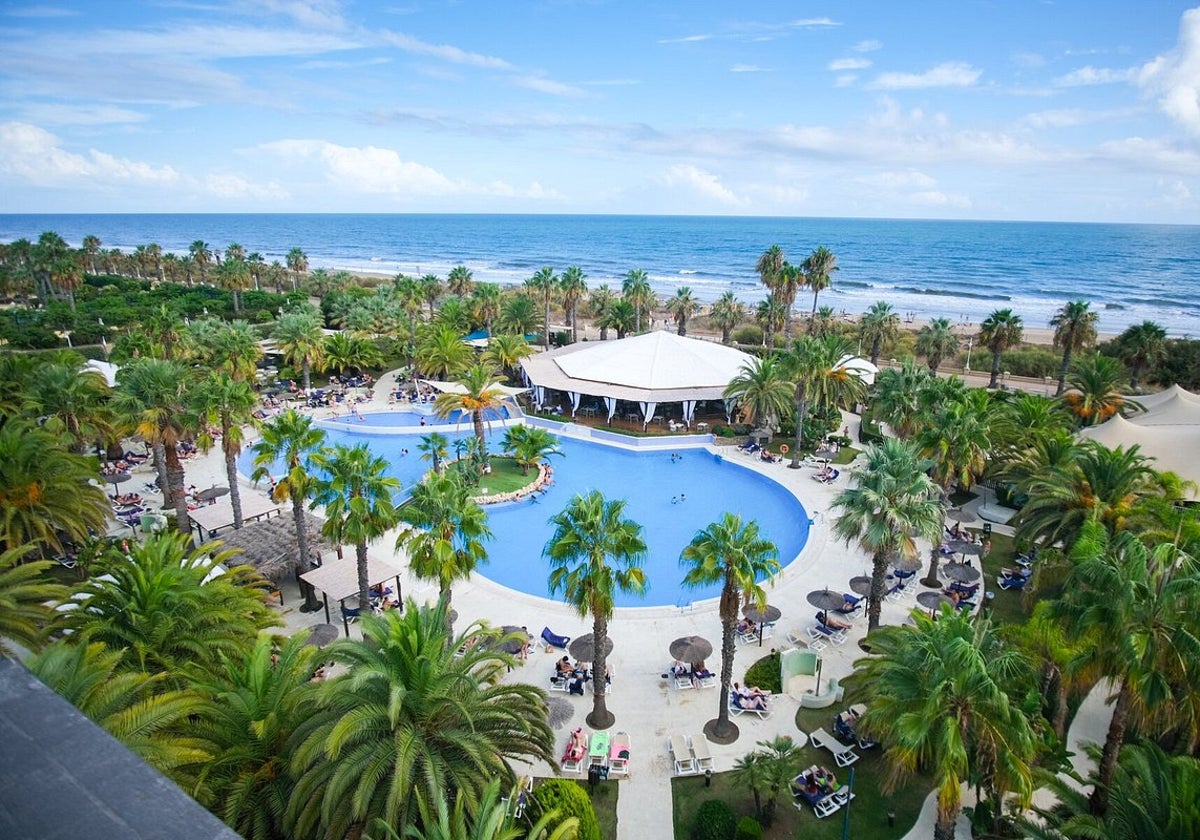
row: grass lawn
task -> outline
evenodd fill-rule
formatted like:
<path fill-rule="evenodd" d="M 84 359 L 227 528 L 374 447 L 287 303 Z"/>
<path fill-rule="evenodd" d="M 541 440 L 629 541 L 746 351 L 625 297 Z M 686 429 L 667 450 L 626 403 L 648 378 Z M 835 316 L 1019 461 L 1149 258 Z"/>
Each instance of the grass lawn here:
<path fill-rule="evenodd" d="M 493 456 L 488 459 L 492 469 L 491 473 L 482 477 L 480 483 L 480 488 L 486 487 L 488 495 L 512 492 L 532 484 L 537 478 L 537 472 L 531 468 L 527 474 L 522 474 L 522 470 L 513 458 Z"/>
<path fill-rule="evenodd" d="M 1013 537 L 993 532 L 991 536 L 992 549 L 988 556 L 980 559 L 983 576 L 982 587 L 984 592 L 991 591 L 996 594 L 992 604 L 992 618 L 1001 623 L 1022 623 L 1028 620 L 1030 612 L 1025 605 L 1025 593 L 1021 590 L 1002 590 L 996 582 L 1002 567 L 1015 567 L 1014 556 Z"/>
<path fill-rule="evenodd" d="M 617 804 L 619 796 L 619 782 L 615 780 L 609 780 L 598 784 L 594 793 L 589 793 L 600 827 L 601 837 L 605 840 L 617 840 Z M 581 780 L 575 783 L 588 794 L 588 783 Z"/>

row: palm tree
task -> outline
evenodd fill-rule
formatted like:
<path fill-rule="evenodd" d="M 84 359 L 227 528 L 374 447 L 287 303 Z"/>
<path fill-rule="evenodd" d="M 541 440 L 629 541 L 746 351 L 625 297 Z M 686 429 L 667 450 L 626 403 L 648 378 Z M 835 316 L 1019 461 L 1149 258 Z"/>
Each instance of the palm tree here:
<path fill-rule="evenodd" d="M 805 336 L 795 341 L 792 348 L 783 359 L 783 366 L 794 383 L 794 395 L 796 434 L 790 467 L 797 470 L 800 466 L 804 441 L 804 429 L 810 410 L 810 403 L 830 408 L 841 401 L 854 402 L 865 393 L 865 387 L 857 374 L 842 365 L 853 354 L 849 341 L 838 336 L 819 338 Z"/>
<path fill-rule="evenodd" d="M 89 273 L 93 275 L 98 275 L 96 259 L 100 252 L 102 243 L 100 239 L 94 235 L 84 235 L 82 242 L 82 248 L 88 259 Z"/>
<path fill-rule="evenodd" d="M 775 335 L 784 329 L 790 320 L 790 311 L 777 293 L 771 292 L 756 307 L 755 316 L 756 320 L 763 329 L 764 346 L 771 350 L 775 350 Z"/>
<path fill-rule="evenodd" d="M 550 337 L 549 333 L 550 321 L 550 309 L 552 301 L 560 283 L 559 279 L 551 267 L 545 266 L 535 272 L 533 276 L 527 279 L 524 284 L 525 288 L 540 299 L 543 305 L 542 343 L 544 349 L 548 350 L 550 346 Z"/>
<path fill-rule="evenodd" d="M 363 336 L 339 332 L 326 337 L 324 350 L 325 358 L 325 368 L 343 374 L 354 371 L 362 371 L 369 368 L 375 368 L 382 364 L 382 356 L 375 342 Z"/>
<path fill-rule="evenodd" d="M 471 417 L 480 455 L 486 459 L 485 419 L 490 426 L 490 417 L 498 413 L 503 404 L 506 395 L 496 378 L 496 372 L 490 365 L 476 364 L 464 372 L 455 382 L 462 391 L 446 391 L 435 397 L 434 410 L 439 418 L 448 418 L 456 412 L 460 412 Z"/>
<path fill-rule="evenodd" d="M 786 263 L 785 253 L 778 244 L 773 244 L 764 251 L 757 260 L 755 270 L 759 274 L 762 284 L 772 293 L 777 288 L 779 276 Z"/>
<path fill-rule="evenodd" d="M 463 342 L 459 332 L 450 327 L 427 327 L 417 346 L 415 357 L 419 370 L 431 377 L 445 380 L 457 376 L 469 368 L 474 359 L 474 353 L 471 347 Z"/>
<path fill-rule="evenodd" d="M 449 440 L 442 434 L 435 432 L 422 437 L 417 448 L 423 453 L 421 458 L 431 462 L 432 469 L 436 472 L 441 472 L 444 468 L 444 462 L 448 459 L 449 447 Z"/>
<path fill-rule="evenodd" d="M 308 270 L 308 259 L 304 251 L 298 247 L 294 247 L 286 254 L 286 263 L 287 267 L 293 274 L 293 290 L 298 290 L 301 278 Z"/>
<path fill-rule="evenodd" d="M 443 286 L 439 278 L 433 274 L 427 274 L 418 279 L 418 283 L 422 291 L 422 296 L 428 307 L 430 320 L 434 319 L 435 311 L 435 305 L 442 295 L 443 290 Z"/>
<path fill-rule="evenodd" d="M 490 339 L 494 334 L 493 324 L 500 312 L 502 303 L 503 295 L 500 287 L 494 283 L 480 283 L 475 286 L 471 293 L 469 305 L 472 314 L 476 321 L 483 325 Z"/>
<path fill-rule="evenodd" d="M 261 631 L 280 623 L 274 612 L 265 603 L 266 582 L 244 565 L 221 574 L 218 567 L 230 562 L 233 552 L 218 552 L 216 543 L 192 549 L 185 536 L 169 533 L 151 537 L 142 544 L 131 545 L 127 554 L 100 557 L 95 570 L 99 574 L 80 586 L 73 599 L 81 602 L 80 608 L 64 612 L 63 623 L 85 641 L 99 641 L 120 652 L 128 665 L 153 673 L 166 673 L 171 681 L 180 679 L 184 666 L 219 674 L 229 657 L 235 657 L 250 646 Z"/>
<path fill-rule="evenodd" d="M 546 429 L 521 424 L 508 427 L 505 432 L 502 445 L 504 451 L 511 454 L 516 462 L 522 469 L 522 474 L 527 475 L 530 467 L 536 466 L 552 455 L 562 455 L 557 438 Z"/>
<path fill-rule="evenodd" d="M 612 328 L 616 330 L 618 339 L 623 339 L 628 333 L 636 331 L 637 317 L 637 311 L 631 300 L 621 298 L 613 301 L 605 318 L 597 323 L 603 329 Z"/>
<path fill-rule="evenodd" d="M 314 568 L 307 536 L 305 508 L 314 491 L 314 479 L 310 473 L 310 458 L 325 444 L 326 434 L 322 429 L 313 426 L 313 418 L 290 409 L 275 416 L 260 427 L 260 439 L 254 446 L 254 471 L 252 476 L 256 482 L 271 477 L 271 467 L 281 465 L 285 471 L 275 483 L 272 496 L 276 502 L 291 501 L 297 538 L 297 572 L 301 575 Z M 305 611 L 315 611 L 319 606 L 313 588 L 302 581 L 301 586 L 306 598 Z"/>
<path fill-rule="evenodd" d="M 1078 646 L 1068 640 L 1065 626 L 1053 616 L 1053 604 L 1048 600 L 1041 600 L 1034 607 L 1032 614 L 1027 622 L 1008 626 L 1004 635 L 1021 649 L 1039 671 L 1040 676 L 1038 690 L 1044 715 L 1059 742 L 1064 742 L 1067 736 L 1068 696 L 1078 684 L 1090 685 L 1100 676 L 1085 669 L 1072 668 L 1072 660 L 1078 656 Z"/>
<path fill-rule="evenodd" d="M 801 268 L 804 274 L 805 283 L 813 292 L 813 300 L 812 315 L 815 320 L 818 296 L 820 292 L 831 287 L 833 273 L 839 270 L 837 263 L 837 257 L 824 245 L 818 247 L 801 263 Z"/>
<path fill-rule="evenodd" d="M 1087 640 L 1080 648 L 1080 659 L 1093 665 L 1115 683 L 1117 697 L 1099 765 L 1097 785 L 1091 797 L 1091 813 L 1102 817 L 1107 811 L 1121 749 L 1130 726 L 1149 735 L 1163 733 L 1176 722 L 1175 709 L 1189 702 L 1187 696 L 1200 678 L 1200 645 L 1193 613 L 1200 586 L 1193 559 L 1181 554 L 1175 546 L 1165 543 L 1150 549 L 1129 531 L 1113 535 L 1095 518 L 1086 523 L 1071 551 L 1072 568 L 1054 612 L 1074 639 Z"/>
<path fill-rule="evenodd" d="M 1167 333 L 1157 322 L 1146 320 L 1139 324 L 1131 325 L 1116 340 L 1118 356 L 1130 370 L 1130 384 L 1133 391 L 1138 392 L 1143 374 L 1153 370 L 1164 361 L 1167 355 Z"/>
<path fill-rule="evenodd" d="M 305 644 L 308 633 L 298 633 L 282 643 L 266 635 L 260 636 L 251 648 L 230 659 L 222 673 L 193 681 L 193 687 L 206 701 L 188 730 L 214 753 L 204 765 L 199 781 L 203 802 L 240 835 L 251 840 L 271 840 L 287 836 L 282 822 L 295 784 L 288 767 L 290 739 L 302 720 L 308 715 L 315 686 L 309 684 L 318 667 L 315 648 Z"/>
<path fill-rule="evenodd" d="M 681 286 L 676 289 L 675 295 L 668 299 L 666 305 L 667 311 L 673 316 L 677 326 L 677 335 L 686 336 L 688 322 L 693 314 L 700 310 L 700 304 L 696 299 L 691 288 L 687 286 Z"/>
<path fill-rule="evenodd" d="M 859 339 L 870 342 L 870 360 L 873 365 L 877 365 L 884 343 L 894 341 L 898 335 L 900 319 L 891 304 L 884 301 L 878 301 L 861 317 L 858 323 Z"/>
<path fill-rule="evenodd" d="M 713 326 L 721 330 L 722 343 L 726 345 L 730 344 L 731 332 L 746 319 L 746 309 L 744 304 L 738 300 L 733 291 L 726 291 L 713 304 L 709 313 L 709 319 Z"/>
<path fill-rule="evenodd" d="M 169 361 L 174 359 L 176 347 L 183 339 L 184 335 L 182 319 L 178 313 L 165 304 L 160 304 L 156 309 L 152 310 L 142 325 L 144 329 L 162 349 L 162 357 Z"/>
<path fill-rule="evenodd" d="M 11 419 L 0 426 L 0 550 L 9 551 L 31 544 L 61 552 L 65 541 L 83 542 L 90 532 L 104 532 L 111 511 L 103 489 L 94 482 L 98 476 L 94 460 L 69 451 L 55 434 L 24 419 Z"/>
<path fill-rule="evenodd" d="M 1060 368 L 1056 396 L 1061 396 L 1065 388 L 1066 378 L 1073 354 L 1094 342 L 1096 338 L 1097 313 L 1090 311 L 1090 304 L 1086 301 L 1071 301 L 1060 307 L 1050 321 L 1050 325 L 1055 328 L 1053 343 L 1054 347 L 1063 349 L 1063 356 Z"/>
<path fill-rule="evenodd" d="M 519 794 L 515 791 L 502 799 L 500 779 L 489 779 L 476 808 L 468 808 L 464 798 L 456 799 L 452 810 L 444 797 L 431 804 L 424 797 L 418 801 L 421 828 L 410 826 L 407 835 L 415 840 L 545 840 L 571 840 L 580 834 L 580 818 L 574 816 L 560 819 L 558 809 L 554 808 L 542 813 L 537 821 L 530 827 L 519 825 L 515 810 L 509 802 Z M 367 840 L 401 840 L 400 835 L 382 820 L 376 820 L 375 829 L 379 834 L 367 835 Z"/>
<path fill-rule="evenodd" d="M 189 789 L 196 788 L 195 768 L 204 766 L 213 759 L 211 744 L 194 730 L 194 721 L 208 708 L 201 696 L 190 689 L 169 687 L 165 673 L 151 674 L 131 669 L 123 662 L 122 651 L 109 648 L 102 642 L 87 643 L 59 640 L 25 662 L 32 674 L 148 764 Z"/>
<path fill-rule="evenodd" d="M 368 543 L 381 536 L 399 521 L 393 494 L 401 489 L 399 479 L 384 474 L 389 464 L 384 458 L 374 455 L 365 444 L 350 447 L 339 444 L 315 452 L 311 457 L 312 465 L 323 475 L 314 482 L 313 503 L 325 506 L 326 520 L 321 532 L 337 544 L 349 543 L 355 545 L 359 591 L 359 607 L 364 613 L 370 610 L 368 560 Z"/>
<path fill-rule="evenodd" d="M 873 632 L 878 626 L 888 564 L 895 555 L 911 560 L 918 556 L 917 536 L 936 541 L 942 532 L 943 520 L 938 488 L 928 474 L 930 464 L 920 457 L 914 445 L 901 440 L 889 438 L 881 444 L 867 447 L 865 465 L 852 478 L 852 486 L 839 494 L 832 504 L 833 509 L 840 510 L 832 526 L 836 536 L 848 543 L 855 541 L 872 556 L 872 578 L 868 610 L 868 629 Z"/>
<path fill-rule="evenodd" d="M 647 273 L 642 269 L 634 269 L 628 272 L 622 283 L 622 294 L 624 298 L 633 308 L 635 319 L 634 334 L 640 334 L 643 330 L 643 318 L 648 317 L 655 303 L 655 297 L 650 285 Z"/>
<path fill-rule="evenodd" d="M 626 501 L 606 499 L 597 489 L 575 496 L 563 511 L 551 517 L 550 524 L 555 528 L 543 551 L 550 564 L 549 588 L 552 595 L 561 593 L 582 617 L 592 614 L 595 650 L 593 664 L 593 710 L 587 717 L 588 724 L 595 729 L 607 729 L 616 720 L 606 705 L 607 627 L 613 613 L 616 592 L 641 595 L 646 590 L 646 578 L 642 563 L 647 549 L 642 534 L 642 526 L 624 516 Z"/>
<path fill-rule="evenodd" d="M 218 287 L 231 291 L 234 314 L 241 312 L 241 296 L 243 291 L 251 287 L 252 281 L 250 270 L 245 261 L 227 254 L 227 258 L 218 265 L 216 273 L 216 282 Z"/>
<path fill-rule="evenodd" d="M 922 395 L 935 380 L 929 369 L 918 366 L 914 360 L 906 359 L 900 367 L 881 370 L 877 376 L 872 401 L 872 409 L 876 418 L 887 423 L 899 438 L 908 439 L 915 433 L 920 422 L 923 409 Z"/>
<path fill-rule="evenodd" d="M 120 368 L 117 374 L 117 385 L 113 397 L 113 408 L 153 450 L 165 499 L 176 512 L 176 527 L 183 534 L 190 534 L 190 524 L 182 463 L 177 448 L 189 432 L 190 418 L 186 410 L 190 385 L 187 369 L 174 362 L 150 359 L 138 359 Z"/>
<path fill-rule="evenodd" d="M 768 826 L 772 824 L 779 795 L 797 775 L 800 768 L 799 747 L 790 735 L 777 735 L 769 740 L 761 740 L 756 743 L 758 748 L 736 762 L 734 768 L 734 779 L 741 785 L 751 789 L 755 800 L 755 814 Z M 765 805 L 762 801 L 764 793 L 766 797 Z"/>
<path fill-rule="evenodd" d="M 959 345 L 959 338 L 954 332 L 953 326 L 948 318 L 934 318 L 919 329 L 917 336 L 916 349 L 917 353 L 926 357 L 928 369 L 935 374 L 944 358 L 957 352 Z"/>
<path fill-rule="evenodd" d="M 579 266 L 571 265 L 566 268 L 560 278 L 559 289 L 564 307 L 567 320 L 571 327 L 572 333 L 572 343 L 578 342 L 577 306 L 587 296 L 588 288 L 585 274 Z"/>
<path fill-rule="evenodd" d="M 23 562 L 24 557 L 33 549 L 32 543 L 0 552 L 0 655 L 12 657 L 15 652 L 9 643 L 15 643 L 26 649 L 35 651 L 40 648 L 45 634 L 55 614 L 52 604 L 63 600 L 67 591 L 63 586 L 50 582 L 45 573 L 55 564 L 47 560 Z"/>
<path fill-rule="evenodd" d="M 1118 359 L 1098 355 L 1091 358 L 1081 358 L 1074 361 L 1067 379 L 1068 390 L 1062 394 L 1061 399 L 1066 408 L 1082 426 L 1093 426 L 1104 422 L 1122 411 L 1125 406 L 1141 409 L 1140 403 L 1125 396 L 1123 387 L 1126 377 L 1126 372 Z"/>
<path fill-rule="evenodd" d="M 494 646 L 465 644 L 484 629 L 476 623 L 458 637 L 447 636 L 445 606 L 427 607 L 408 602 L 404 610 L 364 616 L 361 623 L 365 644 L 345 638 L 325 649 L 329 659 L 346 666 L 347 672 L 323 683 L 314 696 L 315 708 L 296 732 L 292 769 L 298 779 L 285 819 L 290 836 L 313 836 L 319 827 L 327 837 L 346 837 L 378 818 L 401 831 L 415 823 L 420 802 L 464 801 L 468 807 L 478 807 L 492 778 L 516 781 L 509 760 L 553 762 L 553 736 L 548 724 L 544 692 L 529 684 L 501 682 L 498 676 L 515 661 Z"/>
<path fill-rule="evenodd" d="M 247 382 L 236 380 L 227 373 L 217 372 L 193 392 L 195 399 L 195 410 L 204 421 L 202 433 L 198 437 L 198 444 L 203 451 L 208 452 L 216 442 L 207 427 L 214 422 L 220 427 L 220 441 L 225 464 L 233 517 L 233 528 L 240 529 L 244 523 L 238 478 L 237 459 L 246 440 L 245 426 L 253 421 L 253 413 L 259 404 L 258 397 Z"/>
<path fill-rule="evenodd" d="M 400 519 L 410 527 L 400 532 L 395 548 L 407 550 L 411 572 L 420 579 L 436 581 L 439 586 L 439 595 L 445 611 L 447 638 L 453 637 L 451 609 L 452 587 L 456 581 L 468 579 L 478 565 L 488 560 L 484 542 L 492 537 L 487 521 L 487 514 L 474 499 L 471 490 L 457 475 L 432 472 L 413 488 L 412 494 L 400 511 Z"/>
<path fill-rule="evenodd" d="M 82 451 L 89 442 L 111 440 L 115 430 L 111 411 L 108 406 L 111 391 L 102 373 L 85 366 L 85 359 L 71 350 L 39 365 L 33 372 L 25 388 L 25 411 L 28 416 L 41 418 L 40 423 L 44 429 L 63 438 L 63 442 L 73 451 Z"/>
<path fill-rule="evenodd" d="M 482 361 L 493 366 L 506 375 L 511 380 L 515 375 L 521 359 L 534 355 L 535 351 L 522 335 L 502 334 L 489 337 L 487 347 L 481 355 Z"/>
<path fill-rule="evenodd" d="M 256 374 L 258 361 L 262 356 L 259 333 L 246 321 L 210 322 L 211 327 L 196 331 L 194 349 L 200 362 L 210 368 L 227 373 L 235 379 L 243 381 L 252 380 Z M 195 322 L 199 325 L 207 322 Z"/>
<path fill-rule="evenodd" d="M 447 275 L 447 288 L 451 294 L 461 298 L 469 297 L 473 287 L 473 275 L 471 270 L 464 265 L 460 264 L 453 267 Z"/>
<path fill-rule="evenodd" d="M 535 301 L 528 295 L 522 292 L 518 292 L 507 297 L 504 301 L 496 325 L 497 330 L 501 332 L 526 336 L 536 331 L 539 320 Z"/>
<path fill-rule="evenodd" d="M 287 313 L 280 317 L 271 332 L 279 351 L 290 366 L 300 368 L 304 388 L 307 392 L 311 387 L 311 374 L 313 367 L 319 370 L 323 367 L 325 346 L 319 313 L 309 307 L 304 310 Z"/>
<path fill-rule="evenodd" d="M 886 627 L 871 637 L 873 656 L 855 663 L 870 701 L 858 726 L 884 745 L 883 759 L 889 770 L 882 788 L 888 795 L 920 768 L 932 773 L 937 793 L 937 812 L 934 838 L 948 840 L 955 836 L 955 824 L 960 813 L 962 784 L 970 779 L 972 771 L 991 775 L 988 786 L 994 796 L 1006 791 L 1016 794 L 1018 804 L 1028 806 L 1033 790 L 1031 767 L 1036 741 L 1029 719 L 1007 692 L 1028 667 L 1017 650 L 1003 646 L 988 622 L 945 608 L 936 620 L 920 610 L 913 613 L 914 626 Z"/>
<path fill-rule="evenodd" d="M 766 593 L 758 581 L 772 578 L 781 571 L 776 544 L 761 537 L 758 524 L 754 520 L 744 523 L 739 515 L 726 512 L 721 519 L 698 532 L 681 554 L 681 564 L 687 569 L 682 583 L 688 588 L 702 588 L 721 582 L 722 588 L 719 604 L 719 615 L 722 627 L 722 649 L 721 688 L 717 718 L 708 722 L 705 727 L 705 734 L 719 743 L 731 743 L 738 737 L 738 727 L 729 719 L 729 693 L 732 680 L 735 649 L 735 629 L 740 611 L 753 603 L 762 609 L 766 603 Z"/>
<path fill-rule="evenodd" d="M 996 389 L 1001 369 L 1001 358 L 1004 351 L 1020 343 L 1023 336 L 1023 326 L 1021 317 L 1013 313 L 1011 309 L 1006 308 L 993 311 L 980 325 L 979 340 L 981 344 L 989 349 L 992 355 L 991 373 L 988 388 Z"/>
<path fill-rule="evenodd" d="M 600 340 L 605 342 L 608 338 L 609 311 L 616 298 L 613 292 L 607 284 L 602 284 L 596 288 L 591 290 L 588 297 L 588 313 L 592 318 L 595 324 L 600 330 Z"/>
<path fill-rule="evenodd" d="M 735 401 L 743 422 L 756 426 L 777 429 L 781 419 L 793 410 L 794 385 L 777 356 L 768 356 L 764 358 L 753 357 L 742 365 L 737 376 L 729 383 L 723 394 L 723 399 Z"/>

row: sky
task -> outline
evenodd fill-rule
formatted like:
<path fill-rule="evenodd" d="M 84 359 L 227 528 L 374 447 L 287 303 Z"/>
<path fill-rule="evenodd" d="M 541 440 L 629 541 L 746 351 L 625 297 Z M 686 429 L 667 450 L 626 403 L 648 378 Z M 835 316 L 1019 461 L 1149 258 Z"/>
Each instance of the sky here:
<path fill-rule="evenodd" d="M 0 212 L 342 212 L 611 213 L 1200 223 L 1200 9 L 1165 0 L 922 0 L 918 2 L 631 2 L 595 0 L 385 0 L 366 2 L 264 0 L 0 4 Z"/>

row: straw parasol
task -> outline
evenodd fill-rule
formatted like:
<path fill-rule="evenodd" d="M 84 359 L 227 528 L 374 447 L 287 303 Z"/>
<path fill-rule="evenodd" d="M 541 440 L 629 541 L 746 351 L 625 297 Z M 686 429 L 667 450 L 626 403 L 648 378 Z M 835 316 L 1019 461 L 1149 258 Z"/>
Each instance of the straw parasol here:
<path fill-rule="evenodd" d="M 948 547 L 954 552 L 965 556 L 977 556 L 981 554 L 981 546 L 977 543 L 965 540 L 953 540 L 948 543 Z"/>
<path fill-rule="evenodd" d="M 782 614 L 781 610 L 777 607 L 769 604 L 760 609 L 757 605 L 750 605 L 745 609 L 744 614 L 746 618 L 758 624 L 766 624 L 777 622 L 780 618 Z"/>
<path fill-rule="evenodd" d="M 223 548 L 241 550 L 243 555 L 241 562 L 254 567 L 263 576 L 272 579 L 278 579 L 296 567 L 298 548 L 295 526 L 293 518 L 280 516 L 245 524 L 242 529 L 230 531 L 219 538 Z M 306 531 L 311 556 L 315 557 L 320 551 L 334 548 L 320 534 L 322 521 L 310 513 L 305 513 Z"/>
<path fill-rule="evenodd" d="M 676 660 L 683 662 L 699 662 L 712 655 L 713 649 L 712 644 L 705 638 L 693 635 L 679 638 L 673 641 L 669 647 L 670 655 Z"/>
<path fill-rule="evenodd" d="M 502 636 L 516 636 L 516 638 L 510 638 L 498 645 L 498 649 L 508 654 L 513 655 L 519 654 L 524 645 L 528 643 L 530 638 L 529 635 L 522 626 L 508 625 L 504 625 L 501 629 Z"/>
<path fill-rule="evenodd" d="M 338 631 L 336 626 L 332 624 L 324 623 L 313 625 L 309 630 L 309 635 L 303 644 L 314 646 L 318 648 L 323 648 L 338 638 Z"/>
<path fill-rule="evenodd" d="M 827 622 L 827 614 L 830 609 L 837 609 L 842 607 L 845 602 L 843 594 L 839 592 L 825 588 L 826 589 L 811 591 L 806 597 L 809 604 L 821 610 L 825 613 L 826 624 Z"/>
<path fill-rule="evenodd" d="M 917 602 L 932 611 L 938 609 L 943 604 L 953 603 L 952 599 L 937 591 L 922 591 L 916 597 Z"/>
<path fill-rule="evenodd" d="M 573 718 L 575 711 L 574 705 L 567 699 L 560 697 L 554 697 L 547 700 L 548 717 L 548 721 L 551 726 L 556 729 L 560 729 L 565 725 Z"/>
<path fill-rule="evenodd" d="M 979 579 L 982 575 L 976 567 L 968 565 L 964 563 L 950 562 L 943 567 L 943 574 L 949 579 L 963 583 L 969 583 Z"/>
<path fill-rule="evenodd" d="M 132 475 L 126 472 L 127 473 L 117 473 L 105 474 L 103 478 L 105 482 L 115 485 L 122 483 L 131 479 Z"/>
<path fill-rule="evenodd" d="M 903 572 L 914 572 L 919 570 L 922 566 L 922 561 L 917 557 L 907 557 L 897 552 L 889 558 L 889 562 L 895 570 Z"/>
<path fill-rule="evenodd" d="M 849 588 L 855 593 L 861 596 L 869 595 L 872 581 L 871 577 L 863 575 L 851 578 L 849 582 Z"/>
<path fill-rule="evenodd" d="M 595 647 L 593 634 L 589 633 L 575 638 L 568 647 L 569 654 L 578 661 L 585 662 L 594 662 Z M 614 644 L 611 637 L 606 636 L 604 648 L 606 656 L 611 654 L 614 648 Z"/>
<path fill-rule="evenodd" d="M 207 489 L 203 490 L 196 494 L 196 498 L 200 501 L 212 501 L 221 496 L 228 494 L 231 490 L 227 487 L 218 487 L 214 486 Z"/>

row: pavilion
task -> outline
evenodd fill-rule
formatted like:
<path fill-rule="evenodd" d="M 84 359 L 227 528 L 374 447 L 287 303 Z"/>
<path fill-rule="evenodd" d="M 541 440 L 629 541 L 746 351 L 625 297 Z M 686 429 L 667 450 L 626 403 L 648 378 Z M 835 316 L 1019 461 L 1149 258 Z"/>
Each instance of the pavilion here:
<path fill-rule="evenodd" d="M 723 400 L 726 387 L 752 359 L 749 354 L 715 342 L 681 336 L 665 331 L 657 331 L 614 341 L 576 343 L 521 359 L 523 377 L 533 390 L 534 402 L 539 408 L 547 403 L 547 391 L 559 391 L 568 396 L 572 418 L 578 413 L 583 396 L 597 397 L 611 422 L 620 401 L 637 403 L 643 427 L 649 426 L 660 404 L 681 403 L 683 425 L 691 427 L 697 403 L 703 400 Z"/>

